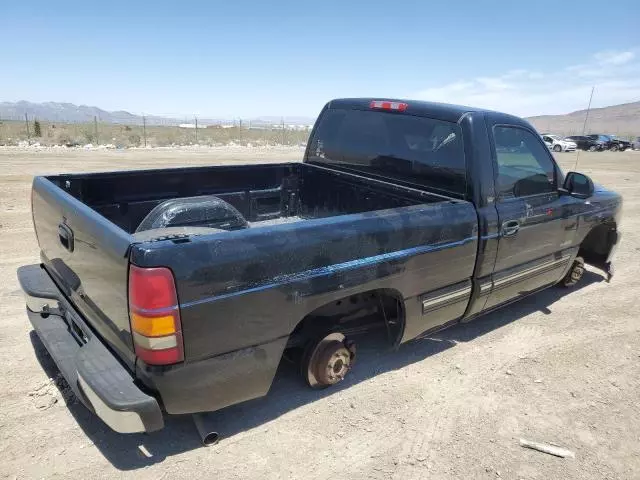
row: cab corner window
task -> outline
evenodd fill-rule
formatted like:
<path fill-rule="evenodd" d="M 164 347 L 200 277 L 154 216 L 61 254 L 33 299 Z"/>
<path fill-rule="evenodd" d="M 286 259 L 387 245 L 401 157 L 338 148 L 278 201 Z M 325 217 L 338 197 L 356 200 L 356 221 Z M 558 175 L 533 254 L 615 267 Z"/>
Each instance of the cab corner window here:
<path fill-rule="evenodd" d="M 555 167 L 547 148 L 532 132 L 521 128 L 505 126 L 495 126 L 494 135 L 498 169 L 498 177 L 496 183 L 501 198 L 523 197 L 533 195 L 553 192 L 557 190 L 557 184 Z"/>

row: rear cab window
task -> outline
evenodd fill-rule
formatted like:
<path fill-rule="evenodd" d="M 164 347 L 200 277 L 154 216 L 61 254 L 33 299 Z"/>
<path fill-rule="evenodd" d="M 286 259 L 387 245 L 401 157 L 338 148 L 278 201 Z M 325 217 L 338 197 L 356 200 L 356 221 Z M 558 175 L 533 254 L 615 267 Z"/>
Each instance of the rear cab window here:
<path fill-rule="evenodd" d="M 461 127 L 456 123 L 401 113 L 373 110 L 364 110 L 328 108 L 324 111 L 309 143 L 307 161 L 379 176 L 404 183 L 439 191 L 446 194 L 464 197 L 466 190 L 466 169 Z"/>

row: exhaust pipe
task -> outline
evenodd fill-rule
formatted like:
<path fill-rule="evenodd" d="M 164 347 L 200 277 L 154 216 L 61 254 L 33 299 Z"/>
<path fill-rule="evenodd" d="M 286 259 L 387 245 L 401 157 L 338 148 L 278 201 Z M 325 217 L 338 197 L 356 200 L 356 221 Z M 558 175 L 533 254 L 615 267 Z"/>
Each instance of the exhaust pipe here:
<path fill-rule="evenodd" d="M 218 432 L 210 431 L 205 425 L 204 415 L 197 413 L 192 415 L 193 420 L 197 431 L 201 439 L 202 443 L 204 447 L 211 446 L 217 444 L 220 438 Z"/>

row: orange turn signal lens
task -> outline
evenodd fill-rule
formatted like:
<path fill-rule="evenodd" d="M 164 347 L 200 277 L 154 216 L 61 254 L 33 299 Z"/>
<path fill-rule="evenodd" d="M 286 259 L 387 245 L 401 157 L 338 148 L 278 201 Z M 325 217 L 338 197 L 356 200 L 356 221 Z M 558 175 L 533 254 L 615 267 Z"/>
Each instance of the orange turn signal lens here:
<path fill-rule="evenodd" d="M 164 336 L 176 333 L 176 329 L 174 316 L 170 315 L 155 317 L 147 317 L 131 311 L 131 317 L 132 329 L 136 332 L 147 337 L 155 337 Z"/>

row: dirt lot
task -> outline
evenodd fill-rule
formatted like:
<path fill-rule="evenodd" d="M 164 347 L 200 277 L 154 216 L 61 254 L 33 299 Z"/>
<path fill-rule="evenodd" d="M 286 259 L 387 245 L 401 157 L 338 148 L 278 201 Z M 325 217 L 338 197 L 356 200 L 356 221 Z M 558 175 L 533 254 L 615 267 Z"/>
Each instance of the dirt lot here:
<path fill-rule="evenodd" d="M 171 418 L 163 431 L 150 435 L 117 435 L 56 386 L 56 370 L 30 329 L 15 274 L 17 266 L 38 261 L 38 251 L 28 208 L 31 175 L 56 172 L 91 171 L 255 161 L 273 161 L 301 158 L 300 149 L 251 150 L 238 148 L 183 151 L 87 151 L 61 152 L 0 149 L 0 233 L 2 240 L 0 300 L 3 306 L 0 334 L 0 363 L 3 367 L 0 403 L 0 475 L 10 478 L 74 477 L 79 478 L 284 478 L 324 479 L 407 478 L 640 479 L 640 282 L 638 257 L 640 249 L 640 153 L 580 153 L 579 169 L 625 196 L 622 244 L 616 257 L 616 276 L 609 285 L 597 271 L 588 272 L 573 292 L 550 289 L 465 326 L 455 327 L 428 339 L 404 344 L 397 352 L 375 351 L 375 339 L 363 347 L 353 376 L 335 389 L 318 392 L 304 389 L 291 365 L 283 364 L 269 397 L 208 415 L 224 439 L 215 447 L 201 448 L 190 418 Z M 520 437 L 562 445 L 575 452 L 575 459 L 562 459 L 519 447 Z M 558 154 L 565 172 L 573 168 L 576 154 Z M 138 446 L 144 446 L 152 458 L 141 454 Z"/>

